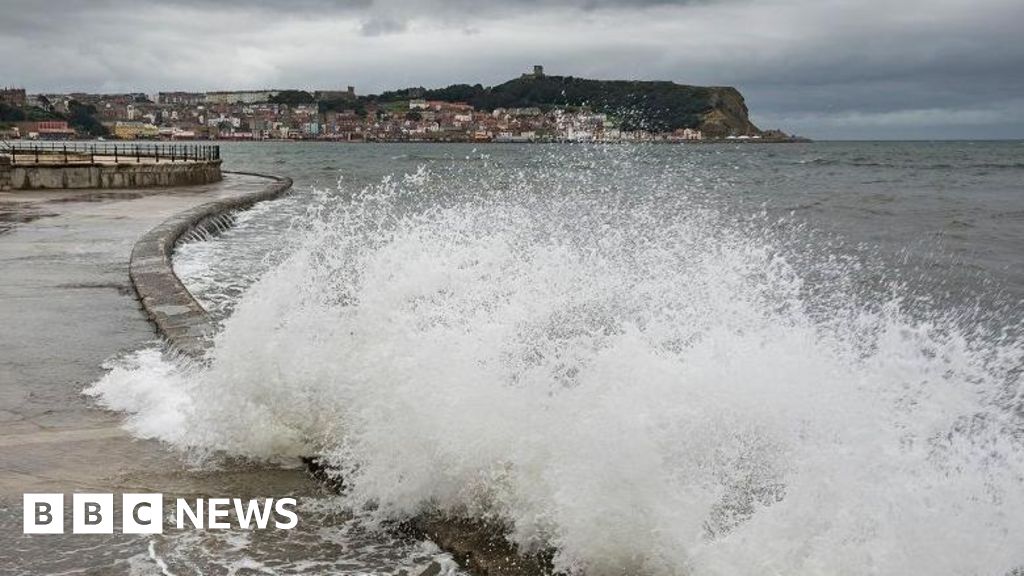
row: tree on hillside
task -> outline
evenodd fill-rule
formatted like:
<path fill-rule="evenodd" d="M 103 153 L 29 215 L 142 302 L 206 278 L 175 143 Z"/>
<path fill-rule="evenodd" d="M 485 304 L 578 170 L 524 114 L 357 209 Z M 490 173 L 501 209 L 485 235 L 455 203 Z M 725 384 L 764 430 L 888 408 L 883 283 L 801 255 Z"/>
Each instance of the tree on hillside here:
<path fill-rule="evenodd" d="M 69 111 L 67 117 L 69 125 L 79 131 L 84 132 L 94 137 L 105 136 L 109 134 L 109 130 L 104 126 L 95 118 L 96 110 L 95 106 L 83 104 L 73 100 L 68 103 Z"/>
<path fill-rule="evenodd" d="M 526 76 L 492 87 L 479 85 L 457 84 L 438 89 L 411 88 L 387 92 L 366 99 L 379 102 L 393 102 L 419 98 L 452 102 L 466 102 L 481 110 L 536 107 L 546 111 L 556 107 L 585 107 L 621 118 L 623 129 L 632 130 L 639 129 L 668 130 L 698 127 L 703 114 L 714 107 L 714 89 L 682 85 L 665 81 L 607 81 L 583 79 L 569 76 Z"/>
<path fill-rule="evenodd" d="M 26 120 L 25 113 L 20 108 L 8 105 L 4 103 L 0 102 L 0 121 L 7 122 L 17 122 Z"/>
<path fill-rule="evenodd" d="M 310 104 L 314 102 L 314 96 L 309 92 L 302 90 L 285 90 L 274 96 L 270 97 L 269 101 L 272 103 L 282 104 L 290 106 L 295 106 L 305 104 Z"/>
<path fill-rule="evenodd" d="M 364 101 L 358 99 L 354 100 L 350 98 L 335 98 L 337 99 L 324 100 L 318 101 L 318 112 L 323 113 L 334 111 L 352 110 L 358 115 L 362 117 L 366 115 L 366 106 Z"/>

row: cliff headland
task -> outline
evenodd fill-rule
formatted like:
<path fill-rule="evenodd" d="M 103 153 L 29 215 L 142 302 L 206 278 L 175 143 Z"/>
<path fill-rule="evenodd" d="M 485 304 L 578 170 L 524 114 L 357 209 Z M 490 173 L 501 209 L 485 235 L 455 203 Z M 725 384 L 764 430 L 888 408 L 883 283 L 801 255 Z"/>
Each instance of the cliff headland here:
<path fill-rule="evenodd" d="M 543 66 L 535 66 L 532 72 L 493 86 L 455 84 L 440 88 L 413 87 L 360 96 L 351 85 L 345 90 L 262 90 L 104 94 L 27 94 L 23 88 L 0 91 L 0 138 L 54 140 L 98 137 L 125 140 L 316 140 L 358 142 L 684 142 L 739 140 L 746 142 L 785 142 L 798 140 L 778 130 L 762 130 L 751 121 L 744 96 L 734 87 L 685 85 L 667 81 L 599 80 L 545 74 Z"/>

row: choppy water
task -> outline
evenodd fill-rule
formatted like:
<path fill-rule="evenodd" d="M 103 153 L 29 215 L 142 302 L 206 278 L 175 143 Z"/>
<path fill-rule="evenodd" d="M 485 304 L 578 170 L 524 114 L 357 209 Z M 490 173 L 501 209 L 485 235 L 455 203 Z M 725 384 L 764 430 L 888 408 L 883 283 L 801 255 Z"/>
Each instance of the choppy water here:
<path fill-rule="evenodd" d="M 1024 143 L 823 143 L 767 146 L 502 146 L 254 144 L 227 147 L 227 166 L 293 176 L 298 193 L 243 214 L 236 227 L 217 240 L 182 246 L 177 267 L 200 297 L 225 320 L 207 369 L 185 371 L 146 351 L 130 359 L 93 389 L 108 406 L 129 412 L 130 429 L 193 451 L 274 460 L 317 453 L 329 461 L 348 487 L 338 508 L 371 509 L 372 521 L 399 520 L 426 508 L 497 517 L 513 526 L 510 537 L 525 546 L 554 546 L 558 567 L 590 573 L 713 574 L 1007 574 L 1024 567 L 1024 347 L 1021 333 L 1024 287 Z"/>

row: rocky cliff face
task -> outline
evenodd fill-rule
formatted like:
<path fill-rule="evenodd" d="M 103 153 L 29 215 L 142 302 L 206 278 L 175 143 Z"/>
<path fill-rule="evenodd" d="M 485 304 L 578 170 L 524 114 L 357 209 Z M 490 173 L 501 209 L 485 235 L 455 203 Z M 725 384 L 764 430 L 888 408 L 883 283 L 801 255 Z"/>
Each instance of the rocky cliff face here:
<path fill-rule="evenodd" d="M 732 135 L 758 135 L 762 132 L 749 120 L 749 112 L 742 95 L 737 89 L 730 87 L 712 87 L 711 92 L 711 97 L 709 101 L 710 108 L 702 114 L 698 128 L 707 136 L 720 138 Z"/>

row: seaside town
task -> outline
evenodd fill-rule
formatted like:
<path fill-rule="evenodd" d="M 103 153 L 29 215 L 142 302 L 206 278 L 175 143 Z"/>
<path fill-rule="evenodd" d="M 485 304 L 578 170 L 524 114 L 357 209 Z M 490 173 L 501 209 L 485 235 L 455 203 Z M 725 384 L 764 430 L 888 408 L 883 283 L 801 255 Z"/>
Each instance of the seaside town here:
<path fill-rule="evenodd" d="M 0 88 L 0 139 L 49 140 L 96 139 L 125 140 L 309 140 L 351 142 L 695 142 L 715 140 L 782 141 L 792 138 L 778 130 L 760 131 L 753 127 L 745 131 L 707 134 L 694 127 L 681 126 L 670 130 L 648 129 L 587 105 L 571 106 L 557 105 L 479 108 L 457 98 L 428 99 L 430 91 L 420 88 L 369 96 L 357 95 L 353 85 L 343 90 L 262 90 L 101 94 L 79 93 L 29 93 L 25 88 Z M 536 66 L 520 80 L 544 81 L 546 77 L 542 66 Z M 479 87 L 461 86 L 471 91 Z"/>
<path fill-rule="evenodd" d="M 161 92 L 153 96 L 139 93 L 119 94 L 27 94 L 24 89 L 0 89 L 0 103 L 10 108 L 32 110 L 59 115 L 90 115 L 96 122 L 74 125 L 67 120 L 48 118 L 12 120 L 0 120 L 0 139 L 65 140 L 96 137 L 124 140 L 304 140 L 388 142 L 437 142 L 654 141 L 702 140 L 703 136 L 699 130 L 682 129 L 668 133 L 621 130 L 609 115 L 582 109 L 556 109 L 545 111 L 535 107 L 481 111 L 468 104 L 412 98 L 407 101 L 363 104 L 356 99 L 352 86 L 343 91 L 312 91 L 279 90 L 198 92 Z"/>

